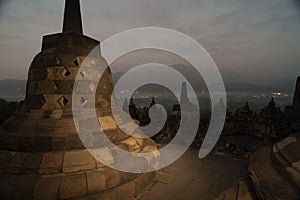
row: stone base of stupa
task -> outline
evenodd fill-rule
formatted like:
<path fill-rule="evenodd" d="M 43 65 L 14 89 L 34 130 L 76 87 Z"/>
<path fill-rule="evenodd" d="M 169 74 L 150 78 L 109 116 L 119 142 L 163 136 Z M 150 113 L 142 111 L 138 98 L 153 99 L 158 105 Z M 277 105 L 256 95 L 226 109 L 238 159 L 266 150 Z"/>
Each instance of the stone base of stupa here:
<path fill-rule="evenodd" d="M 87 150 L 83 149 L 78 150 L 39 152 L 0 151 L 0 174 L 0 199 L 78 199 L 131 199 L 135 197 L 152 184 L 156 172 L 141 174 L 136 174 L 121 172 L 107 167 L 93 158 Z M 111 156 L 110 152 L 102 152 L 107 154 L 107 157 Z M 145 148 L 142 144 L 140 147 L 141 151 Z M 123 147 L 127 145 L 124 140 Z M 114 161 L 113 156 L 110 161 Z"/>
<path fill-rule="evenodd" d="M 240 182 L 239 183 L 236 188 L 229 188 L 219 195 L 216 199 L 223 200 L 223 199 L 234 200 L 257 200 L 255 199 L 269 200 L 282 199 L 295 200 L 299 199 L 300 195 L 300 133 L 288 137 L 277 143 L 272 146 L 263 147 L 257 150 L 251 157 L 249 167 L 249 178 Z"/>

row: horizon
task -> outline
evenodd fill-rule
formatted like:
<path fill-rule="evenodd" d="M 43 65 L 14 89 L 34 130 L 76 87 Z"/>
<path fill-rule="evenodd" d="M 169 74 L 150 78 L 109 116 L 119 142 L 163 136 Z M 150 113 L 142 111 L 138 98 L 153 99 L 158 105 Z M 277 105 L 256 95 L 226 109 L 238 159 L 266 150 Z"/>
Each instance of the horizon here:
<path fill-rule="evenodd" d="M 203 0 L 197 3 L 192 0 L 178 1 L 169 0 L 162 2 L 157 1 L 151 5 L 145 1 L 137 1 L 134 8 L 126 1 L 116 3 L 108 1 L 101 2 L 94 0 L 82 1 L 82 8 L 84 33 L 101 41 L 114 34 L 132 28 L 144 26 L 159 26 L 178 30 L 192 37 L 203 45 L 215 61 L 220 71 L 226 73 L 227 79 L 233 82 L 255 83 L 263 85 L 286 85 L 290 87 L 294 84 L 294 80 L 300 73 L 300 58 L 298 54 L 300 50 L 300 26 L 299 22 L 300 14 L 300 4 L 295 0 L 282 1 L 278 0 L 256 1 L 241 1 L 237 3 L 233 0 L 222 2 Z M 50 1 L 42 0 L 38 2 L 31 0 L 25 2 L 15 0 L 11 1 L 4 0 L 0 1 L 1 18 L 0 23 L 2 28 L 0 32 L 0 56 L 2 67 L 1 79 L 27 79 L 27 72 L 33 57 L 39 52 L 42 36 L 50 33 L 61 32 L 63 13 L 63 1 Z M 135 66 L 131 59 L 137 56 L 142 61 L 147 61 L 149 56 L 155 56 L 169 64 L 182 64 L 182 60 L 178 59 L 173 60 L 173 56 L 147 52 L 143 55 L 127 55 L 121 60 L 123 65 L 115 67 L 116 71 L 125 71 Z M 17 56 L 19 59 L 10 59 Z M 40 18 L 34 18 L 37 14 Z M 184 5 L 185 9 L 180 8 Z"/>

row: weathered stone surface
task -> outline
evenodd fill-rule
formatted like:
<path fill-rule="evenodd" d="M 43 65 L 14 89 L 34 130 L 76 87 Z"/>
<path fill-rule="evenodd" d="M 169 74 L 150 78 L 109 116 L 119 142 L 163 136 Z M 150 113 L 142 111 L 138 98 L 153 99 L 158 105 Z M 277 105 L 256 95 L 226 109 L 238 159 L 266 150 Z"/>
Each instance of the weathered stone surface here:
<path fill-rule="evenodd" d="M 87 194 L 87 186 L 86 177 L 84 172 L 80 173 L 67 175 L 61 178 L 60 189 L 60 198 L 63 199 L 67 199 L 72 198 L 79 197 L 83 196 Z"/>
<path fill-rule="evenodd" d="M 119 173 L 121 184 L 123 184 L 133 180 L 140 176 L 140 174 L 136 173 L 130 173 L 119 171 Z"/>
<path fill-rule="evenodd" d="M 156 146 L 148 146 L 148 145 L 144 147 L 142 151 L 143 152 L 149 153 L 145 155 L 145 157 L 150 165 L 154 165 L 156 164 L 155 161 L 157 159 L 159 159 L 160 155 L 159 151 L 158 151 Z"/>
<path fill-rule="evenodd" d="M 60 180 L 60 176 L 44 176 L 39 178 L 36 184 L 33 197 L 35 198 L 33 199 L 49 200 L 58 199 L 59 197 L 59 190 Z"/>
<path fill-rule="evenodd" d="M 283 149 L 287 146 L 292 143 L 297 142 L 296 138 L 294 137 L 288 137 L 286 138 L 281 141 L 277 143 L 277 147 L 279 150 Z"/>
<path fill-rule="evenodd" d="M 91 156 L 87 150 L 79 150 L 77 151 L 72 151 L 66 152 L 63 163 L 63 173 L 78 172 L 76 171 L 88 170 L 96 168 L 96 163 L 95 159 Z"/>
<path fill-rule="evenodd" d="M 96 161 L 96 168 L 98 169 L 107 167 L 107 166 L 97 160 Z"/>
<path fill-rule="evenodd" d="M 42 160 L 40 167 L 39 173 L 42 174 L 46 174 L 57 173 L 61 171 L 63 162 L 64 153 L 62 152 L 50 152 L 44 154 Z"/>
<path fill-rule="evenodd" d="M 157 182 L 158 182 L 162 183 L 167 184 L 169 183 L 171 179 L 171 175 L 166 173 L 160 172 L 158 173 L 157 174 L 154 180 Z"/>
<path fill-rule="evenodd" d="M 144 141 L 140 138 L 131 137 L 121 142 L 122 144 L 126 144 L 128 147 L 129 151 L 134 152 L 135 152 L 139 151 L 142 146 L 143 142 Z"/>
<path fill-rule="evenodd" d="M 300 173 L 298 171 L 291 167 L 287 167 L 286 170 L 290 180 L 299 188 L 300 188 Z"/>
<path fill-rule="evenodd" d="M 21 171 L 26 174 L 38 174 L 39 169 L 42 157 L 42 153 L 30 153 L 32 154 L 28 154 L 28 155 L 25 159 L 23 165 L 22 163 Z"/>
<path fill-rule="evenodd" d="M 136 195 L 136 196 L 142 192 L 150 186 L 155 176 L 155 172 L 149 172 L 151 173 L 147 173 L 143 174 L 138 178 L 134 181 L 136 185 L 135 187 Z"/>
<path fill-rule="evenodd" d="M 118 188 L 119 200 L 129 200 L 134 198 L 136 194 L 135 189 L 135 184 L 133 182 L 129 182 L 129 183 L 123 185 Z"/>
<path fill-rule="evenodd" d="M 280 150 L 280 152 L 284 158 L 286 160 L 291 164 L 300 160 L 300 153 L 299 155 L 300 149 L 300 143 L 298 142 L 294 142 L 288 145 L 284 148 Z"/>
<path fill-rule="evenodd" d="M 9 176 L 11 177 L 5 176 L 1 176 L 0 179 L 0 199 L 27 199 L 33 199 L 33 195 L 34 187 L 38 178 L 37 176 L 32 175 L 16 176 L 18 175 L 14 176 Z"/>
<path fill-rule="evenodd" d="M 72 80 L 57 80 L 53 82 L 57 85 L 57 89 L 56 93 L 59 94 L 65 95 L 68 94 L 72 94 L 73 91 L 74 79 Z M 73 76 L 76 75 L 77 71 L 76 73 L 72 70 L 64 69 L 66 70 L 62 73 L 69 74 L 70 74 L 70 75 L 70 76 L 64 75 L 66 76 L 65 77 L 69 79 L 69 77 L 71 76 L 71 72 L 72 71 Z"/>
<path fill-rule="evenodd" d="M 105 176 L 103 170 L 94 170 L 92 171 L 88 171 L 86 172 L 87 182 L 88 190 L 88 194 L 93 194 L 95 193 L 104 191 L 106 189 L 106 185 Z"/>
<path fill-rule="evenodd" d="M 103 200 L 115 200 L 119 199 L 119 195 L 118 192 L 117 192 L 113 190 L 114 191 L 109 191 L 99 197 L 94 198 L 96 199 Z"/>
<path fill-rule="evenodd" d="M 253 192 L 251 187 L 250 189 L 250 183 L 249 183 L 250 181 L 249 180 L 245 180 L 240 182 L 238 188 L 238 192 L 237 196 L 238 200 L 254 200 L 254 197 Z"/>
<path fill-rule="evenodd" d="M 105 168 L 107 169 L 104 169 L 105 176 L 107 189 L 110 189 L 116 186 L 120 183 L 120 177 L 119 172 L 115 170 L 110 168 Z"/>
<path fill-rule="evenodd" d="M 42 81 L 30 81 L 28 87 L 28 94 L 38 95 L 45 94 L 46 91 L 49 94 L 55 93 L 55 92 L 57 89 L 57 87 L 53 81 L 49 80 L 44 80 Z"/>
<path fill-rule="evenodd" d="M 19 173 L 21 167 L 25 159 L 28 154 L 26 153 L 16 153 L 6 167 L 6 170 L 5 171 L 9 173 Z"/>
<path fill-rule="evenodd" d="M 43 107 L 46 102 L 46 100 L 43 95 L 28 95 L 26 96 L 27 100 L 24 104 L 27 108 L 35 109 L 39 109 Z"/>
<path fill-rule="evenodd" d="M 108 148 L 99 148 L 95 149 L 91 149 L 90 151 L 91 151 L 94 156 L 95 154 L 95 159 L 100 158 L 102 159 L 100 160 L 104 162 L 102 163 L 97 160 L 96 163 L 97 161 L 97 168 L 102 167 L 106 165 L 110 165 L 114 162 L 114 158 L 110 149 Z"/>
<path fill-rule="evenodd" d="M 107 116 L 103 117 L 99 117 L 98 120 L 100 124 L 102 132 L 103 131 L 108 131 L 112 130 L 117 129 L 117 126 L 115 122 L 111 116 Z"/>
<path fill-rule="evenodd" d="M 63 112 L 62 110 L 53 110 L 51 114 L 50 115 L 51 118 L 57 120 L 62 118 Z"/>
<path fill-rule="evenodd" d="M 295 161 L 292 165 L 294 169 L 295 168 L 300 174 L 300 160 L 296 162 Z"/>
<path fill-rule="evenodd" d="M 9 152 L 5 151 L 0 151 L 0 169 L 2 169 L 9 163 L 13 156 L 13 154 Z"/>
<path fill-rule="evenodd" d="M 299 196 L 299 192 L 290 184 L 286 180 L 282 179 L 278 172 L 274 168 L 271 156 L 272 147 L 263 147 L 256 150 L 256 151 L 252 156 L 250 160 L 250 165 L 249 170 L 251 178 L 259 199 L 297 199 Z M 280 190 L 277 189 L 280 188 Z"/>
<path fill-rule="evenodd" d="M 3 124 L 3 131 L 0 130 L 1 149 L 19 153 L 15 155 L 0 152 L 0 171 L 4 174 L 0 178 L 0 199 L 62 199 L 85 198 L 89 194 L 97 196 L 101 199 L 119 199 L 124 192 L 124 200 L 135 195 L 134 185 L 128 182 L 131 177 L 123 177 L 122 181 L 129 184 L 122 186 L 119 171 L 109 169 L 102 163 L 97 161 L 86 151 L 77 133 L 72 113 L 72 93 L 76 86 L 82 88 L 73 82 L 83 60 L 88 61 L 85 65 L 95 70 L 85 70 L 81 78 L 90 78 L 97 75 L 95 65 L 99 64 L 102 68 L 107 68 L 107 63 L 101 56 L 100 48 L 98 48 L 99 57 L 85 59 L 92 49 L 98 46 L 99 42 L 75 31 L 70 30 L 66 32 L 44 36 L 41 52 L 35 57 L 29 69 L 27 93 L 23 106 L 9 121 Z M 108 138 L 112 138 L 117 145 L 129 135 L 121 134 L 121 130 L 116 125 L 111 115 L 111 97 L 113 89 L 112 76 L 109 67 L 103 75 L 98 86 L 93 83 L 87 84 L 87 93 L 96 92 L 94 97 L 96 106 L 92 104 L 87 97 L 85 107 L 91 106 L 96 107 L 98 118 L 103 130 L 110 132 Z M 99 151 L 107 166 L 115 161 L 109 149 Z M 133 149 L 138 145 L 138 150 L 142 149 L 142 144 L 137 140 L 134 144 L 129 143 Z M 79 9 L 79 0 L 67 0 L 69 6 L 77 3 Z M 112 191 L 119 186 L 121 186 L 120 191 Z M 89 144 L 93 144 L 94 140 L 90 139 Z M 75 11 L 71 11 L 71 18 Z M 98 143 L 92 147 L 99 147 Z M 96 166 L 103 169 L 96 170 Z M 122 144 L 127 148 L 127 144 Z M 72 19 L 68 21 L 73 23 Z"/>

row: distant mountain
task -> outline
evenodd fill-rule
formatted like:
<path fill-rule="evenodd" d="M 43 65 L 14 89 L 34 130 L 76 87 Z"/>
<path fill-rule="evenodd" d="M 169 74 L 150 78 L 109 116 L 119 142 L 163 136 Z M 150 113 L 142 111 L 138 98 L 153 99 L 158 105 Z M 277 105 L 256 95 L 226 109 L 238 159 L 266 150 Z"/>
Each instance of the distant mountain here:
<path fill-rule="evenodd" d="M 243 82 L 237 78 L 233 79 L 232 76 L 236 76 L 229 71 L 221 71 L 221 72 L 225 86 L 227 92 L 249 92 L 247 93 L 256 92 L 262 93 L 265 92 L 272 92 L 276 91 L 285 92 L 290 92 L 294 90 L 295 89 L 291 86 L 290 85 L 288 81 L 284 84 L 283 80 L 280 85 L 278 82 L 273 82 L 275 83 L 271 86 L 263 84 L 259 84 L 247 83 Z M 184 71 L 185 67 L 179 65 L 174 67 L 184 75 L 184 76 L 188 77 L 189 83 L 193 86 L 196 91 L 203 91 L 203 90 L 207 91 L 207 88 L 205 83 L 202 78 L 197 72 L 193 72 L 188 70 Z M 124 73 L 123 72 L 113 73 L 113 80 L 115 84 Z M 156 92 L 158 87 L 154 86 L 152 87 L 147 87 L 148 91 L 152 90 Z M 237 82 L 232 82 L 235 81 Z"/>
<path fill-rule="evenodd" d="M 278 81 L 275 80 L 267 85 L 265 84 L 260 84 L 246 83 L 237 79 L 232 79 L 233 74 L 229 71 L 221 71 L 227 92 L 269 92 L 276 91 L 287 92 L 291 92 L 295 89 L 293 85 L 295 81 L 293 79 L 289 79 Z M 0 97 L 19 97 L 25 95 L 26 87 L 26 80 L 7 79 L 5 80 L 0 80 Z M 173 67 L 185 76 L 186 76 L 190 83 L 196 91 L 200 91 L 207 90 L 204 82 L 201 76 L 193 70 L 187 70 L 187 66 L 178 65 L 172 66 Z M 121 72 L 113 73 L 113 82 L 116 83 L 119 78 L 125 73 Z M 148 87 L 147 91 L 151 91 L 152 88 L 156 93 L 160 89 L 156 86 L 153 87 Z"/>

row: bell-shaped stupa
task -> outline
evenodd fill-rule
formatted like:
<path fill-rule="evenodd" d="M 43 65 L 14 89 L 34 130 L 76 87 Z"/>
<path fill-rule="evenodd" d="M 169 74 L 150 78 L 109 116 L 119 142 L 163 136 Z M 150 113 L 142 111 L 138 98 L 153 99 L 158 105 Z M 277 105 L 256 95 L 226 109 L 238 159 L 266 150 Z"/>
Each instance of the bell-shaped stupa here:
<path fill-rule="evenodd" d="M 25 100 L 19 111 L 3 124 L 0 131 L 0 199 L 86 199 L 131 199 L 144 190 L 153 180 L 155 173 L 134 174 L 122 172 L 108 167 L 97 160 L 86 150 L 78 135 L 75 125 L 72 112 L 72 94 L 77 73 L 87 55 L 101 43 L 82 34 L 83 30 L 79 0 L 66 0 L 63 28 L 63 33 L 44 36 L 41 51 L 34 59 L 29 68 L 26 96 Z M 111 73 L 108 67 L 101 79 L 97 88 L 95 104 L 101 127 L 112 141 L 122 148 L 128 151 L 142 152 L 156 148 L 154 143 L 146 139 L 133 138 L 125 134 L 114 124 L 111 112 L 111 99 L 113 87 Z M 103 152 L 113 163 L 114 159 L 112 152 Z M 107 65 L 105 60 L 101 56 L 100 60 L 103 65 Z"/>

